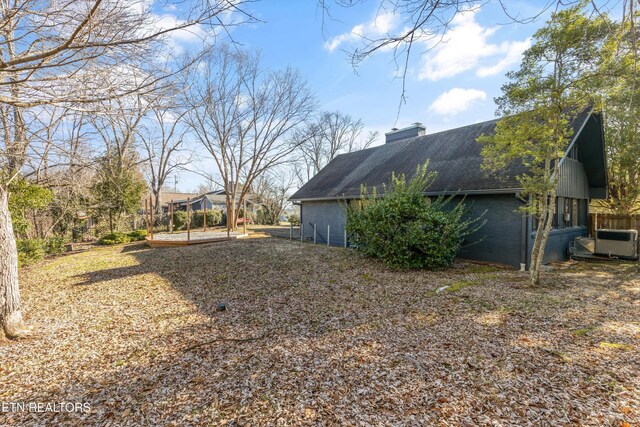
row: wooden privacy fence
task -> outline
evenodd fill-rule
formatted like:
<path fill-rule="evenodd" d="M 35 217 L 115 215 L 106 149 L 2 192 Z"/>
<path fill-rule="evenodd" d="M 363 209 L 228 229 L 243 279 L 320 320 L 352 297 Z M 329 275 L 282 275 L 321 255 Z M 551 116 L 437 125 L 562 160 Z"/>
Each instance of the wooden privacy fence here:
<path fill-rule="evenodd" d="M 640 237 L 640 215 L 624 215 L 591 213 L 589 216 L 589 233 L 591 236 L 595 236 L 595 230 L 600 229 L 617 229 L 622 230 L 633 229 L 638 230 Z"/>

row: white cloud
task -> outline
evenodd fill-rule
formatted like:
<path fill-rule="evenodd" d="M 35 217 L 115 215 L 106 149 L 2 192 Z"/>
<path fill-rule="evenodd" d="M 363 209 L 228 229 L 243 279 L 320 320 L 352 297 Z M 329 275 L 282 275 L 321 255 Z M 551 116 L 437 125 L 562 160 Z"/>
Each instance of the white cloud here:
<path fill-rule="evenodd" d="M 206 33 L 200 24 L 195 24 L 184 28 L 173 30 L 166 34 L 172 39 L 177 42 L 189 42 L 202 40 Z M 176 18 L 174 15 L 168 14 L 157 17 L 153 23 L 153 31 L 161 31 L 176 28 L 186 23 L 186 21 Z"/>
<path fill-rule="evenodd" d="M 421 80 L 427 79 L 434 81 L 453 76 L 469 70 L 477 69 L 476 74 L 479 78 L 499 73 L 514 64 L 519 62 L 521 54 L 530 44 L 530 40 L 520 41 L 507 41 L 498 45 L 490 43 L 489 39 L 496 32 L 497 28 L 484 27 L 475 20 L 480 8 L 472 8 L 461 12 L 451 21 L 450 28 L 441 39 L 425 41 L 428 51 L 423 58 L 421 68 L 417 77 Z M 484 65 L 488 62 L 494 65 Z M 503 59 L 497 59 L 502 55 Z"/>
<path fill-rule="evenodd" d="M 389 33 L 398 26 L 399 16 L 392 12 L 388 13 L 378 13 L 371 21 L 359 24 L 353 27 L 351 31 L 346 33 L 341 34 L 330 39 L 324 44 L 324 48 L 330 52 L 335 51 L 341 44 L 352 43 L 362 39 L 369 39 L 383 36 Z"/>
<path fill-rule="evenodd" d="M 485 77 L 501 73 L 502 72 L 512 66 L 519 63 L 523 52 L 531 46 L 531 39 L 529 38 L 521 42 L 506 42 L 502 44 L 500 50 L 506 52 L 504 58 L 494 65 L 490 66 L 484 66 L 477 69 L 476 74 L 479 77 Z"/>
<path fill-rule="evenodd" d="M 156 14 L 152 14 L 141 32 L 143 35 L 154 34 L 168 30 L 159 39 L 164 43 L 165 47 L 159 53 L 155 59 L 163 63 L 170 61 L 177 56 L 181 55 L 190 44 L 201 42 L 208 37 L 212 37 L 215 31 L 204 27 L 198 23 L 191 25 L 186 25 L 187 21 L 181 19 L 170 13 L 166 13 L 161 15 Z M 179 27 L 184 26 L 184 28 Z"/>
<path fill-rule="evenodd" d="M 471 89 L 453 88 L 437 97 L 435 101 L 429 106 L 428 111 L 444 116 L 452 116 L 467 110 L 480 101 L 486 100 L 487 96 L 486 92 L 476 89 Z"/>
<path fill-rule="evenodd" d="M 390 12 L 391 13 L 377 14 L 373 21 L 369 26 L 371 30 L 378 34 L 386 34 L 393 30 L 397 26 L 398 20 L 398 15 L 394 13 Z"/>

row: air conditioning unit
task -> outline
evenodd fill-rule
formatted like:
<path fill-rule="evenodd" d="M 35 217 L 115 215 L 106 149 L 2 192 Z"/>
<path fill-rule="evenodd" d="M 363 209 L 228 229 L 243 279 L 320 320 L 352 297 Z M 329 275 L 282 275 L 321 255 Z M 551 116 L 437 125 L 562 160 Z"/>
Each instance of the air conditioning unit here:
<path fill-rule="evenodd" d="M 623 230 L 601 229 L 596 231 L 595 246 L 595 254 L 613 257 L 634 259 L 638 259 L 638 230 Z"/>

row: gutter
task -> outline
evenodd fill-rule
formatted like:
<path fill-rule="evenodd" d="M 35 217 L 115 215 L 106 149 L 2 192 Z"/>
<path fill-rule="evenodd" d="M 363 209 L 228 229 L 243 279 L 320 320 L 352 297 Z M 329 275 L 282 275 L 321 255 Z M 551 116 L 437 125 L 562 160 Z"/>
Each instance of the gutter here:
<path fill-rule="evenodd" d="M 441 195 L 445 196 L 456 195 L 480 195 L 503 194 L 519 194 L 524 188 L 504 188 L 502 189 L 490 189 L 458 191 L 440 191 L 428 192 L 422 193 L 426 196 L 437 196 Z M 322 201 L 345 200 L 361 199 L 361 195 L 345 195 L 341 196 L 326 197 L 310 198 L 290 198 L 289 201 L 296 202 Z"/>

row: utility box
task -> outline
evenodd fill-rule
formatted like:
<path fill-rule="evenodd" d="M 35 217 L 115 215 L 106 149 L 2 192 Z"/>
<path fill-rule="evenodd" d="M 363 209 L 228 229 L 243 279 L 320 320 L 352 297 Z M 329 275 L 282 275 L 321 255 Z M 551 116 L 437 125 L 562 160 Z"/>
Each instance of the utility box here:
<path fill-rule="evenodd" d="M 595 254 L 613 257 L 631 259 L 635 260 L 638 259 L 638 230 L 623 230 L 601 229 L 596 231 L 595 244 Z"/>

